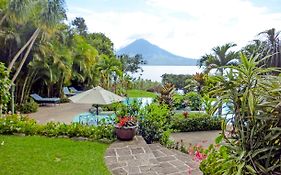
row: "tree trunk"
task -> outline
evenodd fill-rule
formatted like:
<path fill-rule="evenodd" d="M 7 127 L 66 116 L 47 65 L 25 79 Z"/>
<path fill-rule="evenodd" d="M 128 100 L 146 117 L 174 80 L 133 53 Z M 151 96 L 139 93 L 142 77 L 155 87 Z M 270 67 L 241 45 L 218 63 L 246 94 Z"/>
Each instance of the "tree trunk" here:
<path fill-rule="evenodd" d="M 25 92 L 24 94 L 25 91 L 25 88 L 27 84 L 28 80 L 30 77 L 29 71 L 24 81 L 23 86 L 21 91 L 20 104 L 24 103 L 23 102 Z"/>
<path fill-rule="evenodd" d="M 2 117 L 3 105 L 4 104 L 0 104 L 0 119 Z"/>
<path fill-rule="evenodd" d="M 12 84 L 11 91 L 11 110 L 12 114 L 14 114 L 15 102 L 15 101 L 14 98 L 15 100 L 14 96 L 15 90 L 15 86 L 16 85 Z"/>
<path fill-rule="evenodd" d="M 39 34 L 39 30 L 36 30 L 35 35 L 33 35 L 32 40 L 23 58 L 22 59 L 22 60 L 18 68 L 17 69 L 17 70 L 13 77 L 11 81 L 13 83 L 17 77 L 21 70 L 31 50 L 33 46 L 33 43 L 34 45 L 36 39 Z"/>
<path fill-rule="evenodd" d="M 0 22 L 0 26 L 1 26 L 7 17 L 7 15 L 8 17 L 7 12 L 2 18 Z"/>
<path fill-rule="evenodd" d="M 223 106 L 222 102 L 219 102 L 218 115 L 221 116 L 222 114 L 223 107 L 222 104 Z M 219 69 L 220 75 L 223 76 L 223 69 L 221 69 L 223 68 Z"/>
<path fill-rule="evenodd" d="M 36 77 L 38 72 L 36 71 L 35 70 L 32 74 L 31 78 L 28 82 L 26 87 L 26 91 L 24 93 L 24 97 L 23 101 L 26 101 L 30 93 L 32 86 L 32 84 L 36 81 L 37 81 Z"/>
<path fill-rule="evenodd" d="M 36 39 L 40 31 L 40 30 L 38 27 L 36 30 L 30 38 L 25 44 L 16 54 L 13 58 L 9 65 L 8 66 L 8 71 L 10 72 L 11 70 L 18 58 L 23 52 L 30 44 L 34 39 L 34 38 Z"/>

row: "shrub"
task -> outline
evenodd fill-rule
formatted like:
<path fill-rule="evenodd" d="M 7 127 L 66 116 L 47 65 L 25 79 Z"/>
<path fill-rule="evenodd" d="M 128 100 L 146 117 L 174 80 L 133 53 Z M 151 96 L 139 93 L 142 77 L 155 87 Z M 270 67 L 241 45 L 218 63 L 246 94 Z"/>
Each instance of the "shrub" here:
<path fill-rule="evenodd" d="M 162 136 L 163 132 L 167 130 L 170 126 L 170 118 L 169 109 L 167 105 L 160 105 L 156 103 L 152 103 L 144 108 L 140 113 L 139 122 L 140 127 L 139 128 L 141 135 L 143 136 L 147 143 L 151 143 L 154 141 L 159 141 L 159 140 Z"/>
<path fill-rule="evenodd" d="M 188 107 L 190 107 L 190 110 L 195 111 L 197 111 L 201 109 L 202 104 L 201 95 L 196 92 L 190 92 L 186 94 L 186 97 L 188 101 Z"/>
<path fill-rule="evenodd" d="M 197 131 L 217 130 L 220 130 L 221 128 L 221 123 L 223 119 L 222 118 L 214 117 L 210 117 L 208 114 L 204 113 L 200 113 L 190 112 L 188 116 L 188 118 L 185 118 L 183 114 L 176 114 L 172 117 L 171 124 L 171 128 L 178 131 L 182 132 Z"/>
<path fill-rule="evenodd" d="M 60 103 L 69 103 L 70 101 L 71 100 L 66 97 L 62 97 L 61 99 L 60 97 Z"/>
<path fill-rule="evenodd" d="M 181 109 L 186 107 L 188 105 L 185 103 L 186 99 L 184 95 L 175 94 L 172 98 L 173 98 L 173 107 L 176 109 Z"/>
<path fill-rule="evenodd" d="M 46 124 L 42 125 L 37 124 L 36 121 L 25 116 L 21 115 L 10 115 L 0 118 L 0 134 L 9 134 L 20 133 L 28 135 L 41 135 L 49 137 L 67 136 L 70 137 L 86 137 L 93 140 L 102 140 L 100 139 L 114 140 L 115 138 L 114 131 L 114 127 L 111 125 L 106 125 L 104 124 L 97 126 L 84 125 L 76 123 L 72 123 L 68 125 L 58 122 L 50 122 Z"/>
<path fill-rule="evenodd" d="M 191 112 L 185 111 L 182 113 L 177 113 L 172 116 L 172 119 L 177 119 L 192 118 L 210 118 L 211 116 L 204 112 Z M 187 114 L 185 114 L 186 112 Z M 184 116 L 186 115 L 186 117 Z"/>
<path fill-rule="evenodd" d="M 28 135 L 32 135 L 37 134 L 38 130 L 38 128 L 35 120 L 29 118 L 22 115 L 19 115 L 15 114 L 13 115 L 9 115 L 3 118 L 0 118 L 0 134 L 8 134 L 19 133 L 23 133 Z"/>
<path fill-rule="evenodd" d="M 33 99 L 29 99 L 29 101 L 20 105 L 17 106 L 17 110 L 20 111 L 20 112 L 25 114 L 30 113 L 37 112 L 39 106 Z"/>
<path fill-rule="evenodd" d="M 221 145 L 220 144 L 222 138 L 223 138 L 221 134 L 216 140 L 216 145 L 210 145 L 208 149 L 204 151 L 207 156 L 207 158 L 200 163 L 200 170 L 206 175 L 211 175 L 232 174 L 236 174 L 239 170 L 243 166 L 240 166 L 244 164 L 242 160 L 237 157 L 230 156 L 230 151 L 227 146 Z M 256 174 L 255 172 L 251 170 L 252 174 Z"/>
<path fill-rule="evenodd" d="M 212 161 L 208 161 L 207 166 L 219 169 L 221 164 L 225 165 L 226 162 L 230 162 L 237 167 L 235 168 L 224 169 L 225 171 L 219 174 L 257 174 L 276 175 L 281 173 L 281 149 L 280 145 L 281 141 L 281 105 L 280 101 L 281 93 L 281 77 L 272 75 L 280 71 L 280 69 L 268 68 L 263 63 L 269 61 L 265 58 L 260 58 L 259 55 L 248 57 L 242 52 L 240 55 L 240 64 L 233 66 L 228 66 L 224 76 L 216 77 L 219 82 L 211 93 L 217 96 L 219 96 L 220 102 L 227 101 L 233 108 L 233 114 L 230 119 L 232 123 L 232 128 L 228 131 L 225 123 L 223 126 L 223 133 L 231 135 L 225 135 L 224 140 L 224 146 L 227 147 L 226 157 L 222 157 L 222 159 L 217 158 Z"/>

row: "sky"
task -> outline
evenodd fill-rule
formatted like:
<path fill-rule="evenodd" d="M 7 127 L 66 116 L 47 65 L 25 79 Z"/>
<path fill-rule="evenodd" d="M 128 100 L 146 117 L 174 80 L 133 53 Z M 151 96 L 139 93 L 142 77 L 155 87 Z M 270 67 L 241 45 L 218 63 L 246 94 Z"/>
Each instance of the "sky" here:
<path fill-rule="evenodd" d="M 85 19 L 89 32 L 99 32 L 103 33 L 113 41 L 115 50 L 117 50 L 123 47 L 137 39 L 143 38 L 156 45 L 177 55 L 197 59 L 203 55 L 210 52 L 213 47 L 222 45 L 231 42 L 237 44 L 236 51 L 244 46 L 252 40 L 259 37 L 257 34 L 268 29 L 275 28 L 281 31 L 281 0 L 66 0 L 68 20 L 70 21 L 77 17 L 82 17 Z"/>

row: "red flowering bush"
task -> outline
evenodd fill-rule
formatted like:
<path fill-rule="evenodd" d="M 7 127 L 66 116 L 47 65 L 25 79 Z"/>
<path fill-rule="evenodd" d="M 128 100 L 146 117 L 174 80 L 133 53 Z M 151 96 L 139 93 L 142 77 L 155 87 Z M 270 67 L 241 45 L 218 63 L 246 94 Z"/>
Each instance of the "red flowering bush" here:
<path fill-rule="evenodd" d="M 122 127 L 129 127 L 136 126 L 136 118 L 133 116 L 125 116 L 121 117 L 118 117 L 118 121 L 117 126 L 121 128 Z"/>

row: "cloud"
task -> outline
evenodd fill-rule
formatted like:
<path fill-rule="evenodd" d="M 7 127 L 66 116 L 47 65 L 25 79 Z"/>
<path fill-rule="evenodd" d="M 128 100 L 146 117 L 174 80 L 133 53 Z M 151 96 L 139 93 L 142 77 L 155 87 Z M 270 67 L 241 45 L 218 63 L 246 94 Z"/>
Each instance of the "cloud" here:
<path fill-rule="evenodd" d="M 185 0 L 146 0 L 145 2 L 147 9 L 140 9 L 133 11 L 119 12 L 121 11 L 107 11 L 106 9 L 101 12 L 97 12 L 82 8 L 74 7 L 69 7 L 69 18 L 73 18 L 76 16 L 81 16 L 85 18 L 90 32 L 103 32 L 113 41 L 117 49 L 124 46 L 135 39 L 144 38 L 161 47 L 179 55 L 188 57 L 197 58 L 209 52 L 215 46 L 224 44 L 228 42 L 234 42 L 240 47 L 244 46 L 247 42 L 255 38 L 256 34 L 260 32 L 273 27 L 281 30 L 281 13 L 274 13 L 264 7 L 255 6 L 250 0 L 211 0 L 213 1 L 203 0 L 189 1 Z"/>

